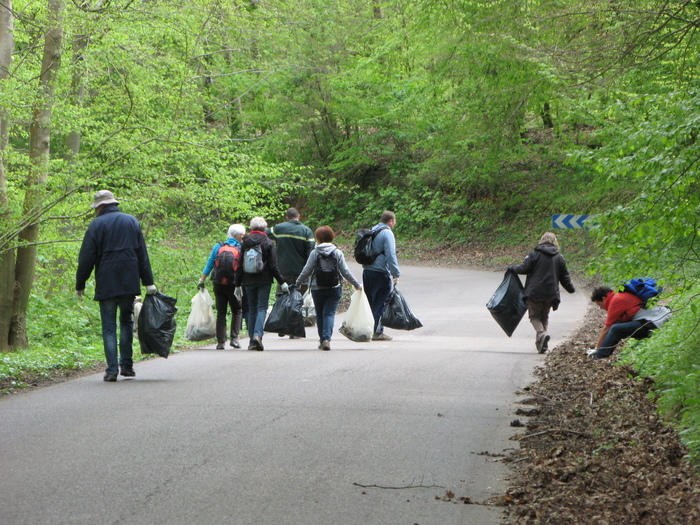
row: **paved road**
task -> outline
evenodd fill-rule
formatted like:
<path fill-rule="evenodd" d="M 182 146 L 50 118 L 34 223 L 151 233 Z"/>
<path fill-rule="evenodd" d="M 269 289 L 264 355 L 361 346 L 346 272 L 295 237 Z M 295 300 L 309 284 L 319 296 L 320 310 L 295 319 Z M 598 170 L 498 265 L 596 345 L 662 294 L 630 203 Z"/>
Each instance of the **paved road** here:
<path fill-rule="evenodd" d="M 533 368 L 543 361 L 533 348 L 533 331 L 525 318 L 511 340 L 504 335 L 484 306 L 502 278 L 502 273 L 411 267 L 404 267 L 400 287 L 425 328 L 410 332 L 389 331 L 395 340 L 387 343 L 354 343 L 335 333 L 332 352 L 316 351 L 315 326 L 306 340 L 279 339 L 274 333 L 265 336 L 266 352 L 214 351 L 213 346 L 136 364 L 137 378 L 104 384 L 100 374 L 0 399 L 0 524 L 123 524 L 344 525 L 357 524 L 406 525 L 497 524 L 501 515 L 498 507 L 439 501 L 449 491 L 480 503 L 505 489 L 507 468 L 493 456 L 518 446 L 509 440 L 517 389 L 528 383 Z M 584 294 L 567 295 L 552 321 L 552 346 L 563 339 L 583 317 L 587 302 Z"/>

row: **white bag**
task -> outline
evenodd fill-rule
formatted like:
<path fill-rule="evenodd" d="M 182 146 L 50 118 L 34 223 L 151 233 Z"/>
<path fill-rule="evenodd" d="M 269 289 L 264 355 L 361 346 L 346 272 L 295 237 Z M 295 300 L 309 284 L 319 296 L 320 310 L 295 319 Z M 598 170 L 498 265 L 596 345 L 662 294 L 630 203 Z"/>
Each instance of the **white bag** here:
<path fill-rule="evenodd" d="M 344 321 L 339 330 L 340 333 L 353 341 L 360 342 L 366 342 L 370 341 L 374 331 L 374 319 L 370 305 L 366 296 L 363 290 L 356 291 L 352 295 L 350 304 Z"/>
<path fill-rule="evenodd" d="M 315 325 L 316 321 L 316 315 L 315 306 L 309 287 L 303 295 L 303 299 L 302 312 L 304 319 L 304 324 L 306 327 Z"/>
<path fill-rule="evenodd" d="M 649 309 L 641 309 L 633 316 L 633 320 L 641 320 L 653 323 L 657 329 L 659 328 L 671 317 L 672 313 L 670 309 L 666 306 L 656 305 Z"/>
<path fill-rule="evenodd" d="M 215 337 L 216 333 L 216 320 L 213 309 L 213 300 L 207 289 L 201 288 L 191 301 L 192 308 L 188 320 L 185 335 L 186 340 L 199 341 L 209 339 Z"/>

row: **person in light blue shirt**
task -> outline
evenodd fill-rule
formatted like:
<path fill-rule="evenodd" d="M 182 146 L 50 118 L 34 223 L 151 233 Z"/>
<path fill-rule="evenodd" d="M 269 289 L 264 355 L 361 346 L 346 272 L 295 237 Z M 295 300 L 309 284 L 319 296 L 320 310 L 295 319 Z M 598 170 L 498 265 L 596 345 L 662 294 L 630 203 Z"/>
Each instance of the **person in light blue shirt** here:
<path fill-rule="evenodd" d="M 226 338 L 226 320 L 229 307 L 232 313 L 230 333 L 230 347 L 235 348 L 241 348 L 239 336 L 242 327 L 243 311 L 243 302 L 241 282 L 242 272 L 240 270 L 230 283 L 227 279 L 219 280 L 212 274 L 213 288 L 217 313 L 216 324 L 217 349 L 224 350 Z M 227 239 L 224 243 L 217 243 L 213 248 L 201 275 L 198 285 L 199 289 L 205 287 L 205 281 L 214 268 L 218 254 L 223 249 L 234 248 L 240 261 L 242 240 L 246 228 L 240 224 L 233 224 L 228 228 Z"/>
<path fill-rule="evenodd" d="M 384 311 L 386 301 L 392 290 L 392 286 L 396 286 L 400 273 L 396 252 L 395 238 L 392 230 L 396 224 L 396 215 L 390 211 L 384 211 L 378 224 L 371 228 L 375 231 L 379 231 L 372 241 L 372 251 L 378 255 L 371 264 L 363 265 L 363 287 L 371 307 L 375 323 L 372 340 L 385 341 L 391 341 L 392 337 L 384 333 L 384 328 L 381 323 L 381 318 Z"/>

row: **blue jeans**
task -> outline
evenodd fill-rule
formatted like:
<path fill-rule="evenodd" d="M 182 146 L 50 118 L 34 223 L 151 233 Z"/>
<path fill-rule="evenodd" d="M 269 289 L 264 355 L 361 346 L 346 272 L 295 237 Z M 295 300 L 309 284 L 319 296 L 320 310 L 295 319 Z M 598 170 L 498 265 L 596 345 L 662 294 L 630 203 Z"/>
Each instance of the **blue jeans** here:
<path fill-rule="evenodd" d="M 133 366 L 133 319 L 132 319 L 134 295 L 124 295 L 99 301 L 104 351 L 107 363 L 106 373 L 115 374 L 119 372 L 118 366 Z M 117 309 L 119 309 L 119 362 L 117 358 Z"/>
<path fill-rule="evenodd" d="M 249 335 L 251 339 L 255 336 L 263 337 L 263 331 L 269 303 L 269 297 L 271 289 L 271 283 L 269 284 L 263 284 L 255 286 L 246 286 L 246 296 L 248 305 L 247 320 L 247 324 Z"/>
<path fill-rule="evenodd" d="M 342 286 L 331 288 L 312 289 L 311 292 L 315 308 L 318 333 L 321 341 L 330 341 L 333 333 L 335 316 L 342 294 Z"/>
<path fill-rule="evenodd" d="M 383 327 L 381 324 L 381 318 L 385 308 L 385 304 L 392 290 L 392 281 L 389 273 L 364 269 L 363 274 L 363 288 L 370 304 L 374 319 L 374 333 L 379 334 L 383 333 Z"/>
<path fill-rule="evenodd" d="M 611 355 L 620 341 L 626 338 L 631 337 L 639 340 L 648 337 L 651 330 L 656 327 L 650 322 L 642 320 L 613 324 L 610 328 L 600 347 L 596 351 L 593 355 L 593 359 L 605 358 Z"/>

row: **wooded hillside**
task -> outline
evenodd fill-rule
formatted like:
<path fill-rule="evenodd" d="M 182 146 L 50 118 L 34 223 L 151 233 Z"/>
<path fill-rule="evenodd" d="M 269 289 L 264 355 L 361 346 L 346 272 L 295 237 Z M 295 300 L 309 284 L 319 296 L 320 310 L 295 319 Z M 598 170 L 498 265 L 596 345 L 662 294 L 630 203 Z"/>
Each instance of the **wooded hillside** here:
<path fill-rule="evenodd" d="M 223 2 L 216 0 L 96 0 L 87 2 L 2 0 L 0 14 L 0 351 L 29 349 L 51 336 L 72 363 L 91 335 L 85 313 L 67 314 L 78 243 L 90 218 L 85 211 L 95 190 L 109 187 L 142 223 L 160 278 L 158 284 L 174 294 L 189 285 L 201 262 L 180 252 L 216 241 L 226 225 L 258 215 L 275 218 L 291 203 L 301 209 L 307 221 L 349 232 L 373 222 L 384 208 L 397 211 L 399 238 L 433 237 L 437 243 L 528 244 L 550 226 L 552 213 L 595 214 L 597 226 L 591 233 L 598 254 L 588 268 L 610 285 L 638 275 L 659 278 L 677 315 L 662 334 L 630 351 L 629 357 L 659 382 L 663 405 L 684 425 L 700 426 L 694 407 L 700 395 L 695 379 L 698 306 L 698 134 L 700 127 L 698 84 L 698 3 L 690 0 L 442 0 L 296 0 Z"/>

